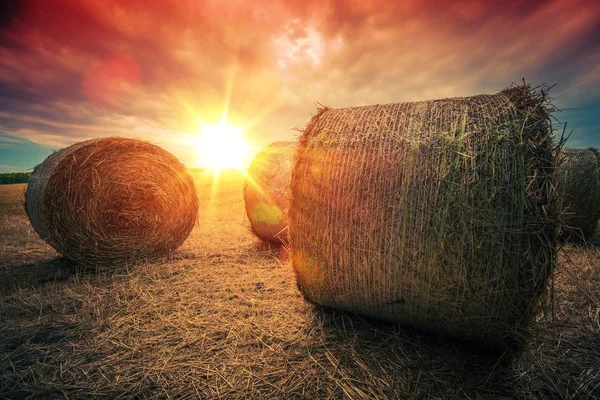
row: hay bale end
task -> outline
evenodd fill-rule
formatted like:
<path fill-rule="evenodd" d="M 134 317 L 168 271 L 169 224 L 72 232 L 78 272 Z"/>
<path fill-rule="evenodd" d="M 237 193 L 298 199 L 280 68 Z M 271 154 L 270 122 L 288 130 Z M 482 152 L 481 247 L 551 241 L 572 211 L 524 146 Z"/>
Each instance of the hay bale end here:
<path fill-rule="evenodd" d="M 25 194 L 25 209 L 32 225 L 40 237 L 65 257 L 84 265 L 135 263 L 167 256 L 183 243 L 196 223 L 198 208 L 198 199 L 193 179 L 181 162 L 170 153 L 155 145 L 141 140 L 112 137 L 80 142 L 56 152 L 35 168 Z"/>
<path fill-rule="evenodd" d="M 287 244 L 289 239 L 288 230 L 288 215 L 291 194 L 290 184 L 295 152 L 299 143 L 292 141 L 278 141 L 270 144 L 261 150 L 256 156 L 248 170 L 248 176 L 244 188 L 244 200 L 246 213 L 250 222 L 252 232 L 261 239 L 277 244 Z"/>

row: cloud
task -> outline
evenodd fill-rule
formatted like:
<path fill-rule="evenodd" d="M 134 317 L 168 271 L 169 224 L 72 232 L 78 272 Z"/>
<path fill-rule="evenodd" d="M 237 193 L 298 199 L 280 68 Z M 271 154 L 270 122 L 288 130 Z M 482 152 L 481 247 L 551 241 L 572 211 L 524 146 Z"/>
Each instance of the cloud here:
<path fill-rule="evenodd" d="M 16 166 L 3 164 L 0 164 L 0 173 L 20 172 L 24 171 L 22 169 L 22 168 Z"/>
<path fill-rule="evenodd" d="M 9 148 L 19 144 L 22 143 L 22 140 L 18 138 L 3 134 L 0 133 L 0 148 Z"/>
<path fill-rule="evenodd" d="M 50 150 L 31 142 L 21 137 L 8 134 L 0 131 L 0 157 L 1 163 L 0 172 L 7 172 L 24 171 L 32 169 L 35 165 L 39 163 L 52 152 Z"/>
<path fill-rule="evenodd" d="M 459 96 L 498 91 L 523 77 L 535 83 L 557 83 L 565 105 L 576 106 L 597 99 L 599 77 L 597 51 L 600 34 L 600 7 L 593 2 L 558 0 L 529 2 L 479 1 L 450 2 L 435 0 L 393 2 L 380 0 L 261 1 L 190 0 L 153 2 L 141 0 L 89 0 L 81 3 L 67 0 L 29 0 L 0 22 L 0 129 L 47 147 L 63 146 L 92 137 L 116 135 L 145 138 L 164 144 L 183 158 L 193 160 L 186 141 L 198 132 L 198 121 L 217 122 L 226 110 L 231 121 L 247 127 L 247 135 L 257 145 L 295 136 L 292 128 L 304 126 L 315 109 L 315 101 L 335 107 Z"/>
<path fill-rule="evenodd" d="M 583 58 L 583 64 L 580 69 L 580 73 L 576 75 L 572 78 L 569 86 L 566 92 L 576 95 L 579 100 L 588 101 L 598 97 L 600 90 L 600 54 L 597 53 Z"/>

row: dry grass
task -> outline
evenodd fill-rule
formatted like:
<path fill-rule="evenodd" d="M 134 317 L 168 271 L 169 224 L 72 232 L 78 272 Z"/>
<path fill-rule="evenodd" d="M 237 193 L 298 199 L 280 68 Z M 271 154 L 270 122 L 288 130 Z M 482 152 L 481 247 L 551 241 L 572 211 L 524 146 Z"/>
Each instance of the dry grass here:
<path fill-rule="evenodd" d="M 37 257 L 51 257 L 57 255 L 54 250 L 46 246 L 40 247 L 38 242 L 40 238 L 35 231 L 29 227 L 29 223 L 23 206 L 24 194 L 27 184 L 10 184 L 8 185 L 0 185 L 0 263 L 17 262 Z M 28 229 L 23 228 L 28 225 Z"/>
<path fill-rule="evenodd" d="M 211 174 L 195 173 L 200 200 L 200 222 L 183 245 L 166 261 L 131 267 L 85 269 L 64 260 L 36 236 L 18 204 L 24 186 L 0 186 L 0 222 L 10 216 L 13 226 L 8 230 L 0 223 L 0 398 L 15 399 L 163 398 L 368 399 L 591 399 L 599 397 L 600 351 L 600 251 L 591 243 L 589 248 L 569 247 L 562 251 L 556 278 L 555 319 L 541 316 L 533 327 L 534 337 L 520 360 L 500 364 L 476 347 L 312 305 L 301 297 L 286 252 L 259 241 L 247 229 L 242 192 L 244 179 L 240 173 L 223 174 L 211 199 Z M 22 252 L 14 245 L 28 238 Z"/>
<path fill-rule="evenodd" d="M 141 140 L 111 137 L 80 142 L 54 153 L 34 169 L 25 194 L 27 215 L 38 234 L 65 257 L 85 265 L 101 265 L 120 263 L 136 263 L 160 258 L 168 255 L 181 245 L 193 228 L 197 217 L 198 202 L 193 180 L 183 164 L 170 153 L 155 145 Z"/>
<path fill-rule="evenodd" d="M 528 86 L 515 86 L 493 95 L 335 109 L 321 109 L 304 129 L 293 175 L 290 220 L 292 259 L 303 293 L 314 302 L 390 321 L 475 340 L 510 351 L 519 350 L 527 337 L 527 325 L 534 315 L 535 306 L 555 265 L 556 247 L 552 174 L 554 170 L 553 144 L 546 89 L 534 90 Z"/>
<path fill-rule="evenodd" d="M 257 237 L 275 244 L 287 244 L 289 240 L 288 226 L 289 222 L 288 216 L 290 204 L 291 192 L 290 184 L 295 152 L 299 143 L 294 141 L 273 142 L 259 152 L 248 169 L 248 176 L 244 189 L 244 200 L 246 212 L 250 222 L 251 230 Z"/>

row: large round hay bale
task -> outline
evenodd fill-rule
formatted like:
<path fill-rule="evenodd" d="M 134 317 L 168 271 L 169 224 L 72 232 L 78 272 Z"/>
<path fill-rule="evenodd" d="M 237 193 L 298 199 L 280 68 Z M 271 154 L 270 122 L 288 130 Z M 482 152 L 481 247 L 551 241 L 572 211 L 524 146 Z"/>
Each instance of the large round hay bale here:
<path fill-rule="evenodd" d="M 277 244 L 285 244 L 289 241 L 288 228 L 288 215 L 291 195 L 290 184 L 295 152 L 299 143 L 292 141 L 273 142 L 261 150 L 254 159 L 248 170 L 248 175 L 244 189 L 244 199 L 246 212 L 250 222 L 252 232 L 261 239 Z"/>
<path fill-rule="evenodd" d="M 90 140 L 78 143 L 54 153 L 34 169 L 25 196 L 25 207 L 32 225 L 39 235 L 63 256 L 85 265 L 129 263 L 155 259 L 168 255 L 183 243 L 195 225 L 198 209 L 198 200 L 193 179 L 181 162 L 168 152 L 153 144 L 140 140 L 112 137 Z"/>
<path fill-rule="evenodd" d="M 559 155 L 559 162 L 556 172 L 556 185 L 560 201 L 561 220 L 563 224 L 563 232 L 565 236 L 582 240 L 593 236 L 596 231 L 600 214 L 600 174 L 599 159 L 597 150 L 592 148 L 585 149 L 563 148 Z"/>
<path fill-rule="evenodd" d="M 556 257 L 556 221 L 552 177 L 555 162 L 546 90 L 534 90 L 527 86 L 514 86 L 497 94 L 419 102 L 320 110 L 303 131 L 292 177 L 292 198 L 290 210 L 291 255 L 299 286 L 304 295 L 313 302 L 438 333 L 443 333 L 507 349 L 520 349 L 527 332 L 526 326 L 553 270 Z"/>

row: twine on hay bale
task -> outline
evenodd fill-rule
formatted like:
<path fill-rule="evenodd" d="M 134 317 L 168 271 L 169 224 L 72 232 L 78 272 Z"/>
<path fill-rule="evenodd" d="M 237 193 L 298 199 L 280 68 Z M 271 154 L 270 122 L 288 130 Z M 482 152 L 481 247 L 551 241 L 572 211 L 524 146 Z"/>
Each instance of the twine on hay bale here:
<path fill-rule="evenodd" d="M 319 110 L 302 133 L 292 178 L 292 199 L 290 209 L 291 256 L 300 291 L 313 302 L 377 318 L 476 341 L 507 350 L 520 350 L 527 335 L 526 328 L 556 262 L 556 215 L 552 176 L 555 165 L 547 88 L 532 88 L 528 85 L 510 87 L 497 94 L 419 102 Z"/>
<path fill-rule="evenodd" d="M 291 194 L 290 185 L 294 156 L 299 143 L 292 141 L 282 141 L 269 144 L 259 152 L 248 169 L 248 176 L 244 189 L 244 199 L 246 212 L 250 222 L 252 232 L 261 239 L 277 244 L 287 244 L 289 239 L 288 228 L 288 216 Z"/>
<path fill-rule="evenodd" d="M 567 237 L 582 240 L 593 236 L 596 231 L 600 214 L 600 157 L 597 150 L 593 148 L 581 149 L 565 148 L 560 152 L 556 176 L 556 185 L 559 196 L 563 234 Z"/>
<path fill-rule="evenodd" d="M 91 265 L 140 262 L 167 256 L 183 243 L 195 225 L 198 208 L 198 200 L 193 179 L 181 162 L 168 152 L 153 144 L 140 140 L 111 137 L 81 142 L 53 153 L 41 164 L 36 167 L 29 182 L 25 196 L 25 207 L 32 225 L 41 238 L 64 256 L 84 265 Z"/>

